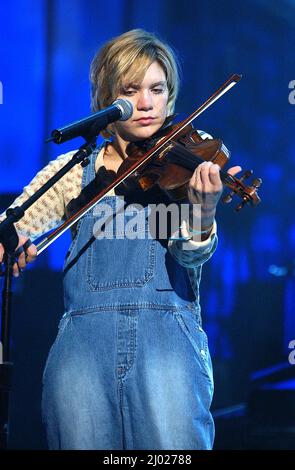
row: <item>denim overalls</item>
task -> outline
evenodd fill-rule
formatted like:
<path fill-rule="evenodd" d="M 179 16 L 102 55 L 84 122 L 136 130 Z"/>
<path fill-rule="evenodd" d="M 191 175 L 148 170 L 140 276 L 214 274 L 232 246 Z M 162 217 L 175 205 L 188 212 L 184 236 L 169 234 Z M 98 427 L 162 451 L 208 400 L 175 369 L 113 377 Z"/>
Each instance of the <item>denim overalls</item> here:
<path fill-rule="evenodd" d="M 212 370 L 206 335 L 201 326 L 198 301 L 191 287 L 187 270 L 174 260 L 163 242 L 146 238 L 147 226 L 142 226 L 143 235 L 133 239 L 127 239 L 120 227 L 105 227 L 105 231 L 116 229 L 117 239 L 98 239 L 93 235 L 99 204 L 109 207 L 110 215 L 117 202 L 117 196 L 108 196 L 79 220 L 77 232 L 67 256 L 64 271 L 65 313 L 60 322 L 58 334 L 49 354 L 44 372 L 42 408 L 50 449 L 209 449 L 213 446 L 214 424 L 209 410 L 213 392 Z M 95 178 L 95 160 L 99 151 L 95 151 L 83 173 L 83 188 Z M 126 212 L 124 222 L 129 220 Z"/>

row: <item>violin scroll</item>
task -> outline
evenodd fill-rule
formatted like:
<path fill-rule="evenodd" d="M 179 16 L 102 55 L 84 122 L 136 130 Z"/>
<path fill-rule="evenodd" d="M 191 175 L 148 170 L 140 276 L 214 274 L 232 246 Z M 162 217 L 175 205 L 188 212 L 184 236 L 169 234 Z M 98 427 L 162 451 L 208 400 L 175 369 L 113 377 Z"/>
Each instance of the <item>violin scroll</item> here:
<path fill-rule="evenodd" d="M 260 197 L 258 196 L 257 191 L 262 183 L 262 178 L 255 178 L 249 186 L 245 185 L 244 182 L 247 179 L 253 174 L 253 170 L 248 170 L 239 178 L 232 176 L 227 173 L 225 178 L 222 178 L 226 185 L 231 188 L 231 192 L 222 197 L 222 202 L 226 204 L 230 203 L 232 200 L 234 195 L 236 194 L 240 196 L 242 200 L 236 207 L 237 212 L 241 210 L 246 204 L 250 202 L 254 206 L 258 205 L 261 201 Z"/>

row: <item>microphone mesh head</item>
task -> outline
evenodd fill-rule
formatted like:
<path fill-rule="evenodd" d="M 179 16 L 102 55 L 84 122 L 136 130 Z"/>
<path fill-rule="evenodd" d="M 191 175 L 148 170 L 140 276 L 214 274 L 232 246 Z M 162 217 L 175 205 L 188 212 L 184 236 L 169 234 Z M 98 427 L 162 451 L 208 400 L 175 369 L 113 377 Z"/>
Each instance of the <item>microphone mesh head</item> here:
<path fill-rule="evenodd" d="M 121 116 L 119 120 L 123 121 L 127 120 L 132 116 L 133 112 L 133 107 L 130 101 L 122 99 L 118 99 L 111 103 L 121 110 Z"/>

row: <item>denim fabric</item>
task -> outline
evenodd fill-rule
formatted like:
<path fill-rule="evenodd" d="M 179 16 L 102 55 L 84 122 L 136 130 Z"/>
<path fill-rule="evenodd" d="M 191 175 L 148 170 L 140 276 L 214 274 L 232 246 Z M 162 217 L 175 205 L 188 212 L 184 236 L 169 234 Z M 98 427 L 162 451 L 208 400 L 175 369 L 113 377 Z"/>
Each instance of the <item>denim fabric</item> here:
<path fill-rule="evenodd" d="M 198 297 L 192 288 L 187 269 L 176 262 L 167 249 L 166 243 L 144 237 L 148 229 L 147 224 L 143 226 L 143 237 L 139 239 L 127 240 L 114 224 L 106 224 L 105 231 L 116 229 L 122 238 L 97 240 L 93 235 L 97 218 L 95 214 L 96 209 L 92 209 L 79 222 L 77 233 L 68 253 L 64 268 L 65 313 L 60 322 L 58 335 L 50 351 L 44 373 L 42 407 L 50 449 L 210 449 L 213 443 L 214 425 L 209 410 L 213 392 L 212 368 L 206 333 L 202 330 Z M 95 176 L 95 152 L 89 165 L 84 169 L 83 186 L 87 185 Z M 114 208 L 118 201 L 116 196 L 104 198 L 103 202 Z"/>

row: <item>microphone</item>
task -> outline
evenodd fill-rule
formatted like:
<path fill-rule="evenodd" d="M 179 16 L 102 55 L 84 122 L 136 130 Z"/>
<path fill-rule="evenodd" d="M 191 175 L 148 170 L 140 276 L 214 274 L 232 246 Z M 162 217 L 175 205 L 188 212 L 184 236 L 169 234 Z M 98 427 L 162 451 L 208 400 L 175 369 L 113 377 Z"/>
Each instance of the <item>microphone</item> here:
<path fill-rule="evenodd" d="M 130 101 L 122 99 L 117 99 L 109 106 L 83 119 L 71 123 L 61 128 L 53 130 L 51 133 L 51 137 L 46 140 L 45 143 L 52 141 L 59 144 L 76 137 L 81 136 L 87 139 L 97 136 L 101 130 L 105 129 L 107 125 L 118 120 L 124 121 L 129 119 L 133 113 L 133 107 Z"/>

